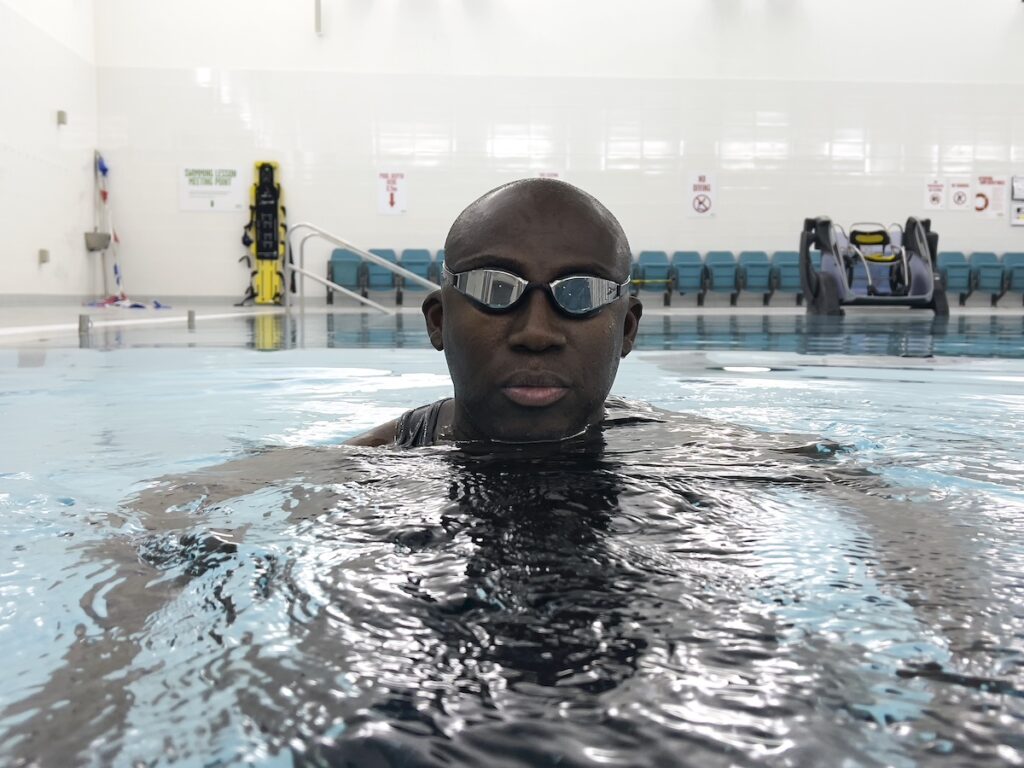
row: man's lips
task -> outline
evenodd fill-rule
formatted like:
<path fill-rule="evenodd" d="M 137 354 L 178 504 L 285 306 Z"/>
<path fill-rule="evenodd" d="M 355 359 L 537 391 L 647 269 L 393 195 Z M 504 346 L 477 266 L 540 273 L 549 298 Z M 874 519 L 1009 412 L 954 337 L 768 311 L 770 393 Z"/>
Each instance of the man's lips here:
<path fill-rule="evenodd" d="M 513 402 L 523 407 L 546 407 L 562 399 L 570 391 L 567 383 L 559 376 L 547 373 L 531 372 L 519 372 L 509 377 L 503 382 L 501 389 L 504 395 Z"/>
<path fill-rule="evenodd" d="M 564 397 L 570 391 L 564 387 L 505 386 L 502 390 L 506 397 L 518 405 L 526 407 L 543 407 L 551 405 Z"/>

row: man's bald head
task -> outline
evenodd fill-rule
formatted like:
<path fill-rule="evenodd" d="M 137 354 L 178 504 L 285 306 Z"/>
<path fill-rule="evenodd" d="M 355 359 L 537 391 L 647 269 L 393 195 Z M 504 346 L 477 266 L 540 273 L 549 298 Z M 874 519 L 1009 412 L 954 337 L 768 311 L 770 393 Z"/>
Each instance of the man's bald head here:
<path fill-rule="evenodd" d="M 582 228 L 613 262 L 610 266 L 621 280 L 628 275 L 631 263 L 631 252 L 627 238 L 618 220 L 601 202 L 586 192 L 565 182 L 547 178 L 528 178 L 511 182 L 488 192 L 469 205 L 453 223 L 445 242 L 445 261 L 456 272 L 460 267 L 460 261 L 484 248 L 503 242 L 520 240 L 536 221 L 551 219 L 565 220 L 578 230 Z"/>
<path fill-rule="evenodd" d="M 423 311 L 432 345 L 445 353 L 454 388 L 452 428 L 458 439 L 482 439 L 520 442 L 561 440 L 599 423 L 620 361 L 633 347 L 642 311 L 641 303 L 627 292 L 631 261 L 627 239 L 615 217 L 595 198 L 571 185 L 550 179 L 533 178 L 509 183 L 486 194 L 464 209 L 447 236 L 443 286 L 425 297 Z M 487 304 L 458 281 L 463 278 L 509 292 L 516 284 L 524 290 L 508 305 L 500 308 Z M 563 305 L 554 285 L 584 304 L 594 300 L 593 309 L 574 314 Z"/>

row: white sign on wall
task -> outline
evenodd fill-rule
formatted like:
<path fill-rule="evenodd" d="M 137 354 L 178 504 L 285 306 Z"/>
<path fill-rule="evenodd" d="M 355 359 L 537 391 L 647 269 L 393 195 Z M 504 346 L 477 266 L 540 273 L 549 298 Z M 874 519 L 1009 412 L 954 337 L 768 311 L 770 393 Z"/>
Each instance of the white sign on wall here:
<path fill-rule="evenodd" d="M 1008 179 L 1004 176 L 998 176 L 978 175 L 975 184 L 974 209 L 977 214 L 986 218 L 997 218 L 1005 215 L 1007 202 Z"/>
<path fill-rule="evenodd" d="M 179 209 L 183 211 L 234 212 L 243 211 L 248 208 L 248 190 L 251 180 L 240 168 L 234 167 L 202 166 L 185 166 L 179 177 Z"/>
<path fill-rule="evenodd" d="M 407 199 L 407 183 L 406 174 L 399 172 L 378 172 L 377 183 L 378 214 L 395 215 L 404 213 L 407 209 L 406 203 Z"/>
<path fill-rule="evenodd" d="M 940 179 L 931 179 L 926 182 L 924 206 L 926 210 L 940 210 L 946 207 L 946 183 Z"/>
<path fill-rule="evenodd" d="M 549 178 L 557 180 L 561 178 L 561 172 L 556 170 L 543 170 L 537 172 L 537 178 Z"/>
<path fill-rule="evenodd" d="M 1011 226 L 1024 227 L 1024 203 L 1015 203 L 1012 204 L 1010 222 Z"/>
<path fill-rule="evenodd" d="M 974 205 L 974 197 L 972 185 L 970 181 L 966 179 L 957 179 L 951 178 L 946 180 L 947 195 L 948 205 L 950 210 L 964 211 L 969 211 L 973 209 Z"/>
<path fill-rule="evenodd" d="M 713 216 L 717 213 L 716 202 L 716 196 L 717 188 L 713 174 L 693 173 L 689 178 L 685 193 L 686 205 L 690 217 L 704 218 Z"/>

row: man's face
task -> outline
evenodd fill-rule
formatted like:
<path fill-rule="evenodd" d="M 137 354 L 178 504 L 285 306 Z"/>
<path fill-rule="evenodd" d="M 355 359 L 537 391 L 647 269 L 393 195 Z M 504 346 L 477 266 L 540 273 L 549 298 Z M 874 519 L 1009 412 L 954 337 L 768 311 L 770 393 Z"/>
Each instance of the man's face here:
<path fill-rule="evenodd" d="M 575 319 L 559 313 L 544 289 L 529 290 L 511 310 L 500 314 L 488 312 L 449 285 L 425 300 L 424 311 L 433 346 L 444 350 L 455 389 L 455 437 L 459 439 L 494 439 L 508 441 L 558 440 L 577 433 L 602 418 L 604 401 L 613 383 L 619 359 L 631 350 L 641 312 L 639 301 L 622 297 L 590 316 Z M 548 282 L 571 275 L 592 275 L 622 283 L 628 278 L 629 260 L 616 254 L 617 240 L 604 221 L 582 206 L 562 201 L 538 203 L 514 189 L 501 192 L 482 204 L 481 216 L 458 241 L 458 247 L 448 252 L 446 266 L 454 273 L 485 267 L 502 269 L 532 282 Z"/>

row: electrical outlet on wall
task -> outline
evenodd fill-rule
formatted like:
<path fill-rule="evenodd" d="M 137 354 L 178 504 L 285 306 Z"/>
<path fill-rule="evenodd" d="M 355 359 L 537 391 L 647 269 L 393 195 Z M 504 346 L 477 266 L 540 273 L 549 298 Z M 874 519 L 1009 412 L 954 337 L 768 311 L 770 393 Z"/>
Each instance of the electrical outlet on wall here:
<path fill-rule="evenodd" d="M 38 254 L 38 260 L 40 265 L 48 263 L 50 259 L 50 253 L 48 249 L 39 249 Z"/>

